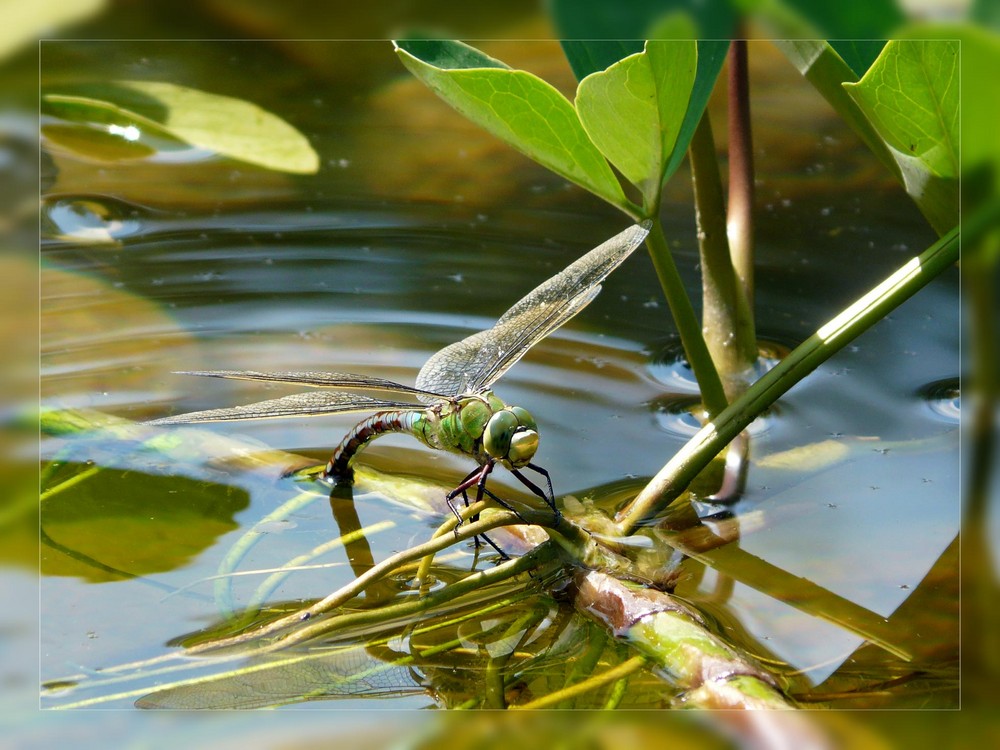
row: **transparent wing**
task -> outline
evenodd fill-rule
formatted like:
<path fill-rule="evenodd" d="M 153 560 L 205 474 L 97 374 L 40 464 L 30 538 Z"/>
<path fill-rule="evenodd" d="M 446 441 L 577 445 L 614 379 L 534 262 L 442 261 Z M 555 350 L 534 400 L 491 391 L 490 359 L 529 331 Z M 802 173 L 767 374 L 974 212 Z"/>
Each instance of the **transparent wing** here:
<path fill-rule="evenodd" d="M 302 393 L 235 407 L 192 412 L 153 420 L 145 424 L 162 425 L 275 418 L 294 416 L 313 416 L 336 413 L 364 411 L 376 411 L 388 409 L 419 410 L 427 408 L 421 404 L 384 400 L 347 392 L 320 392 Z"/>
<path fill-rule="evenodd" d="M 600 290 L 600 283 L 640 245 L 648 234 L 651 225 L 648 221 L 633 226 L 600 245 L 536 288 L 507 311 L 492 328 L 472 335 L 439 351 L 428 360 L 418 374 L 416 383 L 417 389 L 453 395 L 479 392 L 493 384 L 535 344 L 574 316 L 595 298 Z"/>
<path fill-rule="evenodd" d="M 181 371 L 176 374 L 294 384 L 325 388 L 347 388 L 405 393 L 426 397 L 430 400 L 439 399 L 449 399 L 446 395 L 408 386 L 385 379 L 349 373 L 305 371 L 279 372 L 243 371 L 231 370 L 210 370 L 208 371 Z"/>

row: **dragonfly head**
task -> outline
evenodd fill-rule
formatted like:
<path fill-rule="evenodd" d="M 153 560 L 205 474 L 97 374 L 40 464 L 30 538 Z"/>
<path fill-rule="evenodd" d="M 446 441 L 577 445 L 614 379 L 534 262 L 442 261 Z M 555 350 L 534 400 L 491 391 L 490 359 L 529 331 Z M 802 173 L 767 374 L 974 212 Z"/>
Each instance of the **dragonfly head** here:
<path fill-rule="evenodd" d="M 488 421 L 483 436 L 483 445 L 487 453 L 507 467 L 516 469 L 527 465 L 535 455 L 538 445 L 537 424 L 531 415 L 522 407 L 507 407 L 495 412 Z"/>

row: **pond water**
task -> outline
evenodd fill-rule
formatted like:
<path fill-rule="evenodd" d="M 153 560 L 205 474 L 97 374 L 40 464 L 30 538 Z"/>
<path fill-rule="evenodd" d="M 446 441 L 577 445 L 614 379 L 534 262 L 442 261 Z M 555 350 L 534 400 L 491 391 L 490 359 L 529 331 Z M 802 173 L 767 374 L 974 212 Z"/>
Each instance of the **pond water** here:
<path fill-rule="evenodd" d="M 92 410 L 132 421 L 271 398 L 294 389 L 173 375 L 176 370 L 235 369 L 357 372 L 408 383 L 433 352 L 489 325 L 522 295 L 630 222 L 477 131 L 403 74 L 386 43 L 312 45 L 133 43 L 43 44 L 44 85 L 112 78 L 166 80 L 252 100 L 301 128 L 322 156 L 318 175 L 290 178 L 163 143 L 139 160 L 100 162 L 81 158 L 54 138 L 42 208 L 42 396 L 45 406 Z M 796 698 L 837 706 L 954 706 L 957 701 L 958 372 L 958 275 L 950 271 L 793 389 L 754 430 L 746 492 L 735 506 L 702 509 L 707 529 L 723 524 L 739 540 L 681 565 L 677 592 L 700 608 L 725 636 L 786 677 Z M 323 463 L 357 416 L 230 423 L 175 431 L 172 450 L 158 452 L 137 439 L 43 438 L 41 659 L 45 706 L 215 706 L 204 693 L 141 699 L 170 678 L 143 665 L 133 683 L 106 679 L 115 667 L 176 653 L 177 645 L 254 602 L 281 607 L 321 598 L 375 560 L 427 538 L 442 517 L 363 479 L 355 495 L 357 519 L 317 492 L 280 517 L 273 513 L 309 487 L 281 477 L 274 462 L 220 466 L 220 457 L 275 448 Z M 756 309 L 760 339 L 791 348 L 935 238 L 916 210 L 813 91 L 765 45 L 755 45 L 753 78 L 759 217 Z M 550 471 L 557 496 L 628 498 L 680 448 L 692 431 L 674 407 L 695 397 L 651 263 L 640 250 L 608 279 L 600 296 L 571 323 L 535 347 L 495 388 L 503 399 L 531 410 L 541 427 L 539 462 Z M 317 707 L 423 707 L 446 704 L 448 660 L 422 665 L 423 682 L 375 649 L 357 649 L 332 661 L 229 684 L 221 706 L 294 702 L 346 674 L 373 674 L 305 704 Z M 387 437 L 370 446 L 361 460 L 383 477 L 408 477 L 452 486 L 472 468 L 460 457 L 428 451 L 408 437 Z M 679 267 L 695 300 L 700 286 L 688 178 L 682 171 L 670 184 L 663 218 Z M 495 44 L 490 53 L 571 87 L 554 43 Z M 361 550 L 335 546 L 268 590 L 259 587 L 269 573 L 353 527 L 373 529 Z M 549 635 L 588 631 L 545 597 L 533 603 Z M 881 696 L 865 696 L 867 688 L 918 672 L 923 677 Z M 651 681 L 636 683 L 633 705 L 657 705 Z M 475 563 L 471 544 L 449 564 L 462 571 Z M 493 488 L 512 493 L 518 484 L 500 471 Z M 184 677 L 221 670 L 209 661 Z M 890 641 L 894 654 L 865 641 Z"/>

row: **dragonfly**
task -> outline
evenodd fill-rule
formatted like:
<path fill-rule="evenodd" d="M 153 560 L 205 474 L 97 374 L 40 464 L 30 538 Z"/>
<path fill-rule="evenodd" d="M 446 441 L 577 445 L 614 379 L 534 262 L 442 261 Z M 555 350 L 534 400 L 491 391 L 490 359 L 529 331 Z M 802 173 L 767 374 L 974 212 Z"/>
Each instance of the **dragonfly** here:
<path fill-rule="evenodd" d="M 604 242 L 528 293 L 499 318 L 495 325 L 441 349 L 421 367 L 413 387 L 373 376 L 333 372 L 270 372 L 227 370 L 184 371 L 177 374 L 299 385 L 331 390 L 310 391 L 240 406 L 192 412 L 155 419 L 147 424 L 166 425 L 318 415 L 367 411 L 376 412 L 356 424 L 338 444 L 320 477 L 333 485 L 350 485 L 353 480 L 352 461 L 374 439 L 390 433 L 408 433 L 428 447 L 472 457 L 478 465 L 445 497 L 460 526 L 463 520 L 454 502 L 460 495 L 468 506 L 468 491 L 475 486 L 477 502 L 486 496 L 520 516 L 515 509 L 485 486 L 496 465 L 501 465 L 558 514 L 549 472 L 532 462 L 539 446 L 538 423 L 523 407 L 508 405 L 493 393 L 492 386 L 538 342 L 573 318 L 596 297 L 605 278 L 644 241 L 652 224 L 649 220 L 632 226 Z M 547 493 L 521 472 L 528 468 L 546 480 Z M 405 396 L 413 401 L 393 400 L 354 392 L 359 390 Z"/>

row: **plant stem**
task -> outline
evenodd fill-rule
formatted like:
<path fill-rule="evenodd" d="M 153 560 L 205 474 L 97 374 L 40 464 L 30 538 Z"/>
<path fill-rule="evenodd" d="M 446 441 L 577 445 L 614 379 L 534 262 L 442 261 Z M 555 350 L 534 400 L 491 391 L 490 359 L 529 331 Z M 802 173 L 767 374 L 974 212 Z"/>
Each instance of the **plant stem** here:
<path fill-rule="evenodd" d="M 569 687 L 551 693 L 528 703 L 509 707 L 513 709 L 534 709 L 545 708 L 556 705 L 560 702 L 599 688 L 609 683 L 613 683 L 631 674 L 647 664 L 647 658 L 642 655 L 637 655 L 608 670 Z"/>
<path fill-rule="evenodd" d="M 707 110 L 699 122 L 691 141 L 689 152 L 695 200 L 701 267 L 703 303 L 702 326 L 706 343 L 725 385 L 727 395 L 731 398 L 745 390 L 748 368 L 756 359 L 757 351 L 752 318 L 747 300 L 734 268 L 727 234 L 726 211 L 711 123 Z"/>
<path fill-rule="evenodd" d="M 416 599 L 409 599 L 398 604 L 384 605 L 374 609 L 348 613 L 299 627 L 264 647 L 263 651 L 274 651 L 324 635 L 338 629 L 376 622 L 384 622 L 397 618 L 409 617 L 488 586 L 529 571 L 538 571 L 548 565 L 561 565 L 552 545 L 543 544 L 521 557 L 513 558 L 492 568 L 475 572 L 439 590 Z"/>
<path fill-rule="evenodd" d="M 838 315 L 790 353 L 783 361 L 753 384 L 743 395 L 707 424 L 670 460 L 639 494 L 616 518 L 622 535 L 630 535 L 644 520 L 653 516 L 679 496 L 698 473 L 751 422 L 793 386 L 843 347 L 877 322 L 933 279 L 943 270 L 957 261 L 959 256 L 959 232 L 957 226 L 919 256 L 911 259 L 885 280 Z"/>
<path fill-rule="evenodd" d="M 667 244 L 659 217 L 654 215 L 652 227 L 646 243 L 657 274 L 679 333 L 685 354 L 699 384 L 705 409 L 710 416 L 714 416 L 726 408 L 728 402 L 721 381 L 701 332 L 701 328 Z"/>
<path fill-rule="evenodd" d="M 754 172 L 750 110 L 747 44 L 746 40 L 733 40 L 729 51 L 728 122 L 729 146 L 729 194 L 727 216 L 727 231 L 733 266 L 740 281 L 749 311 L 753 309 L 754 291 L 754 224 L 753 220 L 754 188 Z M 752 316 L 749 325 L 753 332 Z"/>

